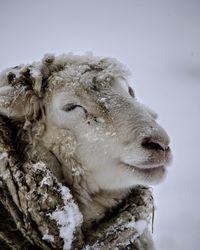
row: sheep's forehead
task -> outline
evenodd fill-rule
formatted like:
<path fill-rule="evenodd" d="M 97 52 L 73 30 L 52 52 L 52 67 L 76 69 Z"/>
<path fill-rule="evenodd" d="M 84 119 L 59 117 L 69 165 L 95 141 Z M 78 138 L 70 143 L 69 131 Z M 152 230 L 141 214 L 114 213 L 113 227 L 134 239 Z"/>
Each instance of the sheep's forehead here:
<path fill-rule="evenodd" d="M 65 81 L 60 87 L 55 90 L 51 92 L 51 97 L 54 98 L 59 99 L 60 101 L 63 105 L 67 103 L 68 102 L 72 102 L 84 105 L 87 107 L 91 107 L 91 108 L 99 111 L 103 109 L 105 109 L 105 99 L 104 97 L 106 92 L 107 95 L 112 92 L 112 86 L 111 84 L 101 83 L 80 82 L 74 83 Z"/>
<path fill-rule="evenodd" d="M 113 92 L 114 82 L 118 81 L 123 88 L 125 84 L 122 79 L 118 78 L 118 79 L 114 78 L 111 76 L 106 76 L 105 79 L 99 80 L 96 77 L 96 76 L 95 72 L 88 74 L 83 75 L 81 78 L 77 77 L 73 77 L 69 76 L 68 72 L 62 71 L 64 72 L 58 72 L 60 73 L 52 77 L 49 83 L 48 91 L 50 95 L 54 95 L 56 93 L 65 93 L 73 95 L 82 98 L 86 97 L 100 98 L 106 93 L 108 94 Z"/>
<path fill-rule="evenodd" d="M 65 64 L 64 68 L 58 72 L 54 72 L 48 81 L 48 85 L 47 96 L 52 97 L 59 94 L 63 96 L 64 95 L 67 97 L 71 96 L 76 98 L 82 101 L 86 101 L 88 103 L 93 103 L 93 105 L 100 106 L 102 107 L 101 101 L 105 97 L 105 92 L 108 97 L 113 91 L 114 84 L 117 80 L 119 82 L 123 82 L 122 87 L 127 80 L 128 71 L 127 73 L 126 69 L 120 63 L 114 60 L 107 59 L 98 61 L 93 64 L 89 64 L 85 62 L 83 64 L 74 62 L 70 64 Z"/>
<path fill-rule="evenodd" d="M 81 89 L 86 89 L 95 88 L 99 89 L 100 92 L 102 88 L 103 89 L 107 88 L 112 85 L 113 77 L 111 76 L 107 76 L 106 75 L 104 79 L 99 79 L 97 74 L 94 72 L 87 73 L 80 75 L 79 75 L 78 71 L 72 72 L 67 70 L 63 70 L 63 71 L 57 73 L 53 75 L 49 81 L 49 87 L 48 87 L 51 91 L 63 88 L 64 87 L 69 90 L 74 89 L 72 90 Z"/>
<path fill-rule="evenodd" d="M 68 85 L 68 84 L 75 87 L 80 86 L 86 87 L 94 85 L 94 83 L 97 83 L 103 87 L 111 84 L 113 79 L 120 78 L 127 79 L 129 72 L 126 67 L 115 59 L 107 58 L 101 58 L 89 57 L 82 56 L 77 59 L 76 56 L 72 62 L 67 56 L 62 63 L 62 69 L 56 72 L 56 69 L 49 80 L 49 88 L 52 89 L 59 88 L 59 86 Z"/>

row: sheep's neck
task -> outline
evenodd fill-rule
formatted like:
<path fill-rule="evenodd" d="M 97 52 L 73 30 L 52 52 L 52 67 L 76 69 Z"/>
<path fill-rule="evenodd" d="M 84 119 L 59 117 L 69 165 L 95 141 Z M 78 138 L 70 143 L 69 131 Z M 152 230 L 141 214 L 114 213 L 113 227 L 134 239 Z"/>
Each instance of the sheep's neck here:
<path fill-rule="evenodd" d="M 78 190 L 76 186 L 74 193 L 79 205 L 81 212 L 83 213 L 84 221 L 83 227 L 86 229 L 104 217 L 107 212 L 111 212 L 113 208 L 117 206 L 118 204 L 122 202 L 123 198 L 128 194 L 128 191 L 108 191 L 102 190 L 95 193 L 90 193 L 90 191 L 85 188 L 81 188 L 84 186 L 88 186 L 86 185 L 88 184 L 83 181 L 79 185 Z"/>

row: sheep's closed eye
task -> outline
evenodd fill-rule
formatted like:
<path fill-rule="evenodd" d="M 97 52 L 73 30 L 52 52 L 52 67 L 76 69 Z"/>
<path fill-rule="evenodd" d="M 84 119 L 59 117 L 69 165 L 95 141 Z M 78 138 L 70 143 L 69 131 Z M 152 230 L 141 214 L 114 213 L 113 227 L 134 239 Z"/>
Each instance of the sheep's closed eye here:
<path fill-rule="evenodd" d="M 71 103 L 64 105 L 62 109 L 63 111 L 68 112 L 75 110 L 77 107 L 80 107 L 84 109 L 81 105 L 76 104 L 72 103 Z"/>
<path fill-rule="evenodd" d="M 128 89 L 128 91 L 131 97 L 132 96 L 134 99 L 135 95 L 133 89 L 129 86 Z"/>
<path fill-rule="evenodd" d="M 62 110 L 66 112 L 70 112 L 76 109 L 77 108 L 82 108 L 87 118 L 88 114 L 88 111 L 82 106 L 78 104 L 73 103 L 69 103 L 65 105 L 62 107 Z"/>

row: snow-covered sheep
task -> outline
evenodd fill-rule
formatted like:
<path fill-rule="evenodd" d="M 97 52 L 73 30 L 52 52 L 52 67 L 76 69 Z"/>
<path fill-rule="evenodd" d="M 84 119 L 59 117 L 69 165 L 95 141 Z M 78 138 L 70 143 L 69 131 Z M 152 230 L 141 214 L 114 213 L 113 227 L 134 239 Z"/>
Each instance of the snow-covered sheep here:
<path fill-rule="evenodd" d="M 46 55 L 41 62 L 37 62 L 30 65 L 23 65 L 8 69 L 2 73 L 0 81 L 0 113 L 10 119 L 17 132 L 14 138 L 18 152 L 24 160 L 33 162 L 42 161 L 46 163 L 60 182 L 67 183 L 83 214 L 85 228 L 89 227 L 93 221 L 97 221 L 104 216 L 106 212 L 117 205 L 128 193 L 131 188 L 139 184 L 156 184 L 162 180 L 166 171 L 166 165 L 169 161 L 170 155 L 169 138 L 164 130 L 156 121 L 156 114 L 151 110 L 137 101 L 133 90 L 128 83 L 128 70 L 115 59 L 94 57 L 90 55 L 80 56 L 69 54 L 56 57 L 52 55 Z"/>

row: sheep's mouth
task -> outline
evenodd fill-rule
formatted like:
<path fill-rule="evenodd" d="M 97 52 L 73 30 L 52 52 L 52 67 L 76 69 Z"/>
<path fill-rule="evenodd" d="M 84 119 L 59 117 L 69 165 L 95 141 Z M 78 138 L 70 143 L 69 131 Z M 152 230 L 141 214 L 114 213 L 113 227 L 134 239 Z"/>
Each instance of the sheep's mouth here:
<path fill-rule="evenodd" d="M 129 168 L 129 170 L 138 174 L 152 176 L 157 175 L 159 173 L 163 172 L 163 175 L 166 170 L 166 166 L 162 165 L 156 166 L 155 165 L 144 167 L 146 166 L 134 166 L 123 162 L 123 166 L 124 165 Z"/>
<path fill-rule="evenodd" d="M 162 165 L 160 166 L 155 166 L 157 167 L 154 166 L 146 168 L 141 168 L 133 166 L 132 165 L 133 169 L 134 169 L 141 172 L 152 173 L 154 173 L 161 170 L 162 168 L 164 171 L 165 167 L 166 166 Z"/>
<path fill-rule="evenodd" d="M 154 177 L 154 176 L 159 175 L 164 175 L 165 171 L 166 173 L 167 168 L 171 161 L 171 154 L 168 154 L 165 159 L 159 159 L 156 161 L 148 161 L 150 160 L 145 161 L 142 163 L 138 165 L 133 165 L 127 162 L 123 161 L 120 162 L 124 165 L 122 166 L 124 166 L 133 172 L 139 175 L 146 175 Z"/>

